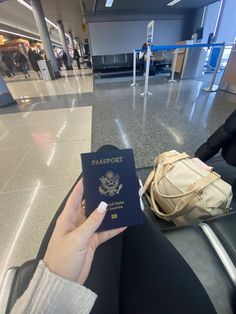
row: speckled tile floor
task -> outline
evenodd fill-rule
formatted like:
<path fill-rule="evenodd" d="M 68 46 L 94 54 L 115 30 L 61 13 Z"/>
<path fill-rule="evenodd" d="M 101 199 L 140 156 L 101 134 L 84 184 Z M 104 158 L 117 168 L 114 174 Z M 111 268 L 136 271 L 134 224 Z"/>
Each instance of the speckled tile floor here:
<path fill-rule="evenodd" d="M 55 212 L 63 199 L 81 172 L 81 166 L 80 153 L 91 151 L 91 140 L 92 106 L 66 109 L 48 110 L 7 114 L 0 115 L 0 170 L 1 174 L 0 187 L 0 284 L 6 271 L 10 266 L 19 265 L 27 260 L 35 257 L 44 234 Z"/>
<path fill-rule="evenodd" d="M 208 82 L 189 80 L 172 83 L 168 83 L 168 77 L 156 77 L 150 80 L 150 90 L 154 95 L 145 99 L 139 95 L 143 90 L 143 81 L 139 79 L 139 86 L 134 88 L 129 86 L 129 81 L 113 80 L 100 82 L 93 87 L 91 75 L 87 73 L 82 77 L 77 73 L 74 79 L 72 73 L 68 73 L 67 78 L 60 79 L 74 81 L 73 87 L 65 92 L 56 93 L 44 91 L 38 93 L 34 90 L 32 95 L 28 95 L 27 91 L 32 82 L 23 82 L 8 83 L 9 86 L 20 83 L 22 90 L 16 87 L 16 94 L 18 105 L 6 108 L 0 108 L 0 169 L 1 173 L 0 184 L 0 259 L 1 279 L 6 269 L 12 265 L 17 265 L 35 256 L 38 247 L 45 231 L 55 211 L 81 170 L 79 154 L 84 151 L 96 150 L 101 145 L 110 143 L 121 148 L 130 147 L 134 149 L 137 167 L 151 165 L 156 155 L 166 150 L 175 149 L 193 154 L 197 148 L 227 117 L 236 107 L 236 96 L 222 93 L 206 93 L 201 90 Z M 79 91 L 78 80 L 84 85 L 84 89 Z"/>
<path fill-rule="evenodd" d="M 95 88 L 94 93 L 93 116 L 92 147 L 93 151 L 106 142 L 121 147 L 133 147 L 136 159 L 136 166 L 140 167 L 152 164 L 156 155 L 166 150 L 175 149 L 193 154 L 201 143 L 203 143 L 208 137 L 227 117 L 236 107 L 236 96 L 229 99 L 228 95 L 220 92 L 216 93 L 207 93 L 201 90 L 207 83 L 191 80 L 187 80 L 174 83 L 168 83 L 168 78 L 157 79 L 150 81 L 150 90 L 153 95 L 146 98 L 140 97 L 140 94 L 143 90 L 143 82 L 141 82 L 139 87 L 132 87 L 126 82 L 100 84 Z"/>
<path fill-rule="evenodd" d="M 198 146 L 205 141 L 210 134 L 218 127 L 235 108 L 236 96 L 220 92 L 214 93 L 206 93 L 201 89 L 209 83 L 195 80 L 186 80 L 173 83 L 168 83 L 168 77 L 157 77 L 150 79 L 150 90 L 154 95 L 145 99 L 139 95 L 143 90 L 143 81 L 139 79 L 139 86 L 134 88 L 129 87 L 129 81 L 113 80 L 105 80 L 95 84 L 93 93 L 42 96 L 33 98 L 25 97 L 18 99 L 18 106 L 6 108 L 0 108 L 0 113 L 23 112 L 45 110 L 56 108 L 74 108 L 84 106 L 92 106 L 93 110 L 92 137 L 92 149 L 96 150 L 99 146 L 109 143 L 121 147 L 133 147 L 135 154 L 137 167 L 151 164 L 156 155 L 163 151 L 175 148 L 180 151 L 186 151 L 191 154 L 195 152 Z"/>
<path fill-rule="evenodd" d="M 31 76 L 28 80 L 24 78 L 24 74 L 17 74 L 16 78 L 9 79 L 7 80 L 9 89 L 14 98 L 28 98 L 41 96 L 42 97 L 46 96 L 59 95 L 64 95 L 76 93 L 80 94 L 85 93 L 89 93 L 93 92 L 93 75 L 91 74 L 91 70 L 78 70 L 74 70 L 66 71 L 61 71 L 61 78 L 57 80 L 49 81 L 45 81 L 36 77 L 35 73 L 31 71 L 30 74 Z"/>

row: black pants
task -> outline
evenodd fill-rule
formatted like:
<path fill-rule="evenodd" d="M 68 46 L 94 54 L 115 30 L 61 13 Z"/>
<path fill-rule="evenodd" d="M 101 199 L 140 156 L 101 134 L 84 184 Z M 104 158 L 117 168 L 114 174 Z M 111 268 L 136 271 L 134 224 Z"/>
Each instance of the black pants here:
<path fill-rule="evenodd" d="M 164 314 L 207 314 L 216 313 L 212 304 L 206 292 L 198 279 L 186 262 L 168 240 L 164 236 L 158 228 L 152 224 L 148 223 L 148 218 L 144 215 L 144 225 L 129 227 L 124 233 L 105 243 L 97 249 L 89 276 L 84 285 L 89 288 L 97 294 L 98 298 L 93 308 L 91 313 L 96 314 L 153 314 L 157 313 Z M 64 207 L 67 198 L 71 191 L 70 191 L 58 210 L 49 227 L 40 248 L 37 258 L 39 260 L 43 258 L 57 219 Z M 110 149 L 115 147 L 105 146 L 100 149 Z"/>
<path fill-rule="evenodd" d="M 81 69 L 79 57 L 78 59 L 77 57 L 76 61 L 77 63 L 78 69 Z"/>
<path fill-rule="evenodd" d="M 139 68 L 141 75 L 143 75 L 146 69 L 145 68 L 146 64 L 144 60 L 140 59 L 139 62 Z"/>

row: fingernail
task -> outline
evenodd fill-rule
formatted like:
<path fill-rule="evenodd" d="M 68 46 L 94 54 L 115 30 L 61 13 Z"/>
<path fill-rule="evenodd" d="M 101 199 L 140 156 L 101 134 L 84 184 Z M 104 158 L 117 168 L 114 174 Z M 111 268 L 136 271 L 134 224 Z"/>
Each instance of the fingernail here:
<path fill-rule="evenodd" d="M 97 209 L 97 212 L 101 214 L 104 214 L 106 211 L 108 205 L 106 205 L 108 204 L 102 201 L 99 205 Z"/>

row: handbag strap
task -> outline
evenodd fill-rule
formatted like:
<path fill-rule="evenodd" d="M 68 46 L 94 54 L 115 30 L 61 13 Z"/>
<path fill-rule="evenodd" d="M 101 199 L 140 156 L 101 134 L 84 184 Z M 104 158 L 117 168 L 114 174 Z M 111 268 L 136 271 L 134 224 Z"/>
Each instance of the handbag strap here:
<path fill-rule="evenodd" d="M 169 151 L 171 152 L 166 152 L 161 154 L 155 159 L 154 164 L 154 168 L 150 173 L 145 182 L 143 190 L 143 194 L 145 193 L 150 185 L 154 178 L 155 174 L 157 171 L 161 173 L 161 169 L 163 169 L 165 168 L 167 172 L 170 170 L 170 166 L 171 167 L 173 166 L 171 165 L 177 161 L 188 158 L 190 156 L 185 153 L 178 154 L 178 153 L 174 151 Z M 168 167 L 166 166 L 170 165 L 168 170 L 167 169 Z M 167 160 L 164 159 L 168 158 L 167 159 Z M 163 176 L 165 175 L 164 173 Z"/>
<path fill-rule="evenodd" d="M 198 186 L 198 181 L 200 185 L 202 181 L 203 185 L 205 181 L 208 182 L 208 176 L 204 177 L 201 178 L 197 181 L 184 193 L 179 194 L 175 195 L 166 195 L 161 193 L 158 189 L 158 184 L 163 178 L 170 170 L 172 167 L 170 168 L 168 161 L 166 163 L 162 164 L 160 168 L 157 168 L 156 172 L 155 173 L 153 183 L 154 181 L 155 186 L 155 190 L 158 195 L 164 198 L 170 199 L 177 198 L 181 198 L 188 195 L 192 194 L 199 189 Z M 183 153 L 183 155 L 181 159 L 187 159 L 183 157 L 185 156 L 189 156 L 187 154 Z M 214 171 L 213 174 L 217 176 L 217 178 L 221 177 L 216 173 Z"/>
<path fill-rule="evenodd" d="M 203 177 L 195 182 L 193 185 L 193 189 L 190 194 L 188 191 L 186 194 L 182 194 L 182 199 L 177 203 L 175 208 L 172 212 L 167 214 L 160 211 L 156 203 L 154 196 L 154 191 L 160 196 L 154 186 L 154 182 L 152 183 L 150 192 L 151 202 L 152 207 L 153 205 L 153 210 L 161 217 L 167 219 L 172 219 L 182 215 L 190 209 L 185 208 L 191 200 L 201 191 L 207 186 L 215 181 L 219 179 L 220 176 L 216 173 L 212 172 L 207 175 L 207 176 Z"/>
<path fill-rule="evenodd" d="M 171 151 L 163 153 L 156 157 L 155 161 L 154 162 L 154 166 L 162 165 L 162 166 L 166 164 L 170 164 L 180 160 L 183 159 L 189 158 L 189 155 L 184 152 L 183 153 L 179 153 L 175 151 Z"/>

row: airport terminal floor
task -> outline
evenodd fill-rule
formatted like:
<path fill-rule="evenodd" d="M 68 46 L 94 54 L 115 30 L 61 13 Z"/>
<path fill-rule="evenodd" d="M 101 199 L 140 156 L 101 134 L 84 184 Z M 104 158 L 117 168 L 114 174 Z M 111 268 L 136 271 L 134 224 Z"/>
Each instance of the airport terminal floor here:
<path fill-rule="evenodd" d="M 35 256 L 47 227 L 56 210 L 81 171 L 80 153 L 95 150 L 103 144 L 112 144 L 122 148 L 134 148 L 136 167 L 151 166 L 154 159 L 159 153 L 173 149 L 193 155 L 196 150 L 218 126 L 222 124 L 235 107 L 229 94 L 207 93 L 201 90 L 208 83 L 195 80 L 184 80 L 169 84 L 167 77 L 152 78 L 149 86 L 153 96 L 144 98 L 139 95 L 143 90 L 144 81 L 140 79 L 138 87 L 129 87 L 130 80 L 95 80 L 90 70 L 80 70 L 62 71 L 62 78 L 54 81 L 42 81 L 33 72 L 28 80 L 19 74 L 15 79 L 8 79 L 7 85 L 18 105 L 0 108 L 0 169 L 1 173 L 0 186 L 0 222 L 1 226 L 0 247 L 1 254 L 0 261 L 0 282 L 8 267 L 18 265 Z"/>

